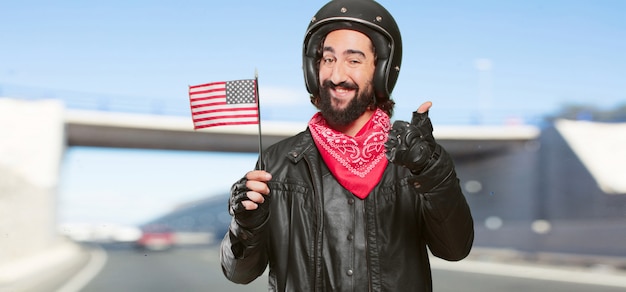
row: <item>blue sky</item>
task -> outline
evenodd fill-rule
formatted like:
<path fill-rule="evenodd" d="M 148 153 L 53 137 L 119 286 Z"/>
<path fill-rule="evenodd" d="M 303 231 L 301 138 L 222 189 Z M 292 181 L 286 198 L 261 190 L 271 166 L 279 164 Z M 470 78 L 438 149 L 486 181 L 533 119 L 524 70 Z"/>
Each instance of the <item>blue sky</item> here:
<path fill-rule="evenodd" d="M 89 1 L 37 1 L 25 0 L 0 2 L 0 95 L 21 95 L 26 87 L 62 99 L 69 91 L 93 95 L 122 97 L 131 100 L 158 99 L 168 106 L 185 108 L 187 104 L 187 86 L 213 81 L 253 78 L 255 69 L 259 71 L 262 113 L 266 119 L 287 118 L 305 123 L 313 112 L 304 87 L 301 68 L 302 39 L 309 20 L 325 1 Z M 396 18 L 402 32 L 404 55 L 401 73 L 393 96 L 397 104 L 394 118 L 408 119 L 412 111 L 425 100 L 433 101 L 431 112 L 435 126 L 439 124 L 532 122 L 566 104 L 576 103 L 608 108 L 626 103 L 626 21 L 623 16 L 626 1 L 617 0 L 443 1 L 381 1 Z M 94 177 L 98 169 L 111 171 L 105 178 L 111 183 L 101 185 L 97 190 L 135 206 L 151 200 L 131 201 L 132 196 L 152 196 L 164 204 L 187 198 L 199 197 L 216 189 L 227 190 L 232 180 L 254 165 L 254 157 L 236 156 L 243 168 L 235 168 L 228 177 L 215 178 L 215 169 L 205 165 L 220 165 L 226 155 L 211 153 L 183 155 L 179 153 L 143 151 L 107 151 L 79 148 L 69 150 L 62 170 L 62 203 L 90 191 L 89 186 L 98 183 Z M 125 173 L 118 168 L 121 163 L 128 165 L 162 165 L 163 173 L 183 172 L 199 164 L 204 164 L 206 173 L 200 178 L 170 176 L 144 182 L 132 173 Z M 158 185 L 171 178 L 171 186 Z M 142 191 L 153 194 L 136 195 Z M 145 212 L 159 208 L 151 206 Z"/>

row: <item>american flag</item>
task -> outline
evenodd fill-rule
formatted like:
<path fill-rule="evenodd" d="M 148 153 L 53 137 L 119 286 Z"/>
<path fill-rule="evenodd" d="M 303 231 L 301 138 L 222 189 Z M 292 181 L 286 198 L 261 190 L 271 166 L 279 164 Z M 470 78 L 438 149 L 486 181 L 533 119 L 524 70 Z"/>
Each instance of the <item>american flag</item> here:
<path fill-rule="evenodd" d="M 192 117 L 194 124 L 194 129 L 198 129 L 216 126 L 227 125 L 258 124 L 259 115 L 256 94 L 256 79 L 246 79 L 231 81 L 215 82 L 191 86 L 189 88 L 189 96 L 190 100 Z"/>

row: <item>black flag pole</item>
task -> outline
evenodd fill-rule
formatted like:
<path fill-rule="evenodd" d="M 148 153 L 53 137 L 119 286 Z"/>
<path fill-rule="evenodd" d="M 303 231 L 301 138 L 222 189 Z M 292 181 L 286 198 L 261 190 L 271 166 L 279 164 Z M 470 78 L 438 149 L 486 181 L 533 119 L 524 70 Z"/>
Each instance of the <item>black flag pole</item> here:
<path fill-rule="evenodd" d="M 258 72 L 256 68 L 255 70 L 255 94 L 257 106 L 258 125 L 258 129 L 259 151 L 259 159 L 257 164 L 257 168 L 261 170 L 264 170 L 263 159 L 262 138 L 261 125 L 261 119 L 260 102 L 259 95 L 258 76 Z"/>

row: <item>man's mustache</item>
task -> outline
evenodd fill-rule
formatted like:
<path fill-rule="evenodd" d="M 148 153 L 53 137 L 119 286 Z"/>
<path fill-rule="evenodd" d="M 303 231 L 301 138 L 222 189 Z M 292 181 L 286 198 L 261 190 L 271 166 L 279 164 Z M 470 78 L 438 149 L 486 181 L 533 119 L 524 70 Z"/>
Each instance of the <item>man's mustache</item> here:
<path fill-rule="evenodd" d="M 345 81 L 342 82 L 338 84 L 334 84 L 333 82 L 329 80 L 325 80 L 322 84 L 322 87 L 325 88 L 335 89 L 336 87 L 340 87 L 351 90 L 357 90 L 359 89 L 358 85 L 355 84 L 351 82 Z"/>

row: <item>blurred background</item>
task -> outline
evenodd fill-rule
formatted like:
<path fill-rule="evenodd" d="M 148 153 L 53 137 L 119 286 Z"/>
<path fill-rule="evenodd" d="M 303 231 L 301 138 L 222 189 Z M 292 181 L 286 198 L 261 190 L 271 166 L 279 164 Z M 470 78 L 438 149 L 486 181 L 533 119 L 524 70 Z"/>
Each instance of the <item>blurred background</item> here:
<path fill-rule="evenodd" d="M 314 112 L 304 85 L 301 67 L 302 40 L 310 19 L 326 1 L 175 1 L 120 1 L 92 2 L 27 0 L 0 3 L 0 291 L 181 291 L 173 284 L 190 283 L 186 291 L 218 291 L 222 289 L 265 289 L 266 283 L 261 279 L 248 286 L 229 286 L 221 275 L 216 247 L 230 222 L 226 207 L 229 186 L 255 166 L 258 149 L 257 126 L 227 127 L 194 131 L 189 109 L 188 86 L 209 82 L 252 78 L 258 70 L 263 146 L 303 130 Z M 380 1 L 397 20 L 402 33 L 404 55 L 400 77 L 393 93 L 396 107 L 393 119 L 407 120 L 422 101 L 433 101 L 430 113 L 438 140 L 452 154 L 466 196 L 475 217 L 476 239 L 470 262 L 543 264 L 562 272 L 576 268 L 595 275 L 620 275 L 626 268 L 626 117 L 626 2 L 618 0 L 586 1 Z M 500 279 L 476 282 L 477 289 L 495 291 L 484 283 L 497 283 L 510 291 L 543 291 L 545 283 L 510 282 Z M 435 287 L 456 291 L 443 275 L 474 282 L 434 262 Z M 569 277 L 551 291 L 577 291 L 576 280 L 586 277 Z M 602 288 L 626 287 L 623 280 L 606 280 Z"/>

